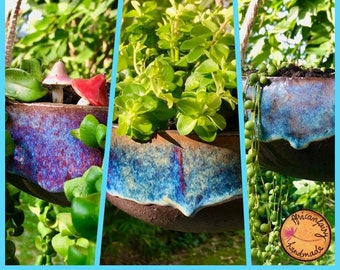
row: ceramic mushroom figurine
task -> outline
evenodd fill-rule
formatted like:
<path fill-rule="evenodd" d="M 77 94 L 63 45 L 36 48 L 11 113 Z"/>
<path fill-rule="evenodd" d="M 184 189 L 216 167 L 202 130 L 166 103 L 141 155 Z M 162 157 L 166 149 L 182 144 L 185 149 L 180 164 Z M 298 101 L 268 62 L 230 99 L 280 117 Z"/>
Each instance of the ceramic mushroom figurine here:
<path fill-rule="evenodd" d="M 45 85 L 49 85 L 51 86 L 52 96 L 52 102 L 55 103 L 63 103 L 63 87 L 69 85 L 71 85 L 72 81 L 73 80 L 69 78 L 65 68 L 64 63 L 60 60 L 58 60 L 53 66 L 51 71 L 43 81 L 42 83 Z"/>
<path fill-rule="evenodd" d="M 72 87 L 74 90 L 81 98 L 77 104 L 80 105 L 88 105 L 90 104 L 96 106 L 108 106 L 109 101 L 106 89 L 106 79 L 104 74 L 100 74 L 88 79 L 72 79 Z"/>

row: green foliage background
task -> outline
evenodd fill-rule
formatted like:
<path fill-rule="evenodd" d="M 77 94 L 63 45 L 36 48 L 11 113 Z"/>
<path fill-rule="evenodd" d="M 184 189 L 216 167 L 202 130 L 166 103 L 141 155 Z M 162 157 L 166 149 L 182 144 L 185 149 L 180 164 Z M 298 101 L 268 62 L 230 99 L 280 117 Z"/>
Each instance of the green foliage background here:
<path fill-rule="evenodd" d="M 335 25 L 334 17 L 335 13 L 335 0 L 276 0 L 274 1 L 260 1 L 258 13 L 254 24 L 252 28 L 245 59 L 245 63 L 255 67 L 264 62 L 269 60 L 278 65 L 284 62 L 300 62 L 306 67 L 326 67 L 334 68 L 335 39 L 334 41 Z M 250 0 L 242 0 L 238 1 L 239 9 L 239 18 L 242 23 Z"/>
<path fill-rule="evenodd" d="M 33 10 L 41 12 L 42 18 L 36 21 L 28 27 L 28 31 L 23 37 L 19 37 L 15 44 L 13 51 L 13 65 L 18 65 L 22 59 L 27 59 L 36 58 L 40 59 L 45 67 L 50 68 L 59 58 L 64 62 L 71 78 L 83 77 L 87 78 L 99 73 L 105 73 L 109 79 L 111 76 L 111 70 L 114 42 L 117 0 L 111 0 L 98 1 L 86 0 L 60 1 L 56 0 L 28 0 L 27 3 L 32 7 L 21 16 L 18 22 L 18 32 L 22 29 L 28 17 Z"/>

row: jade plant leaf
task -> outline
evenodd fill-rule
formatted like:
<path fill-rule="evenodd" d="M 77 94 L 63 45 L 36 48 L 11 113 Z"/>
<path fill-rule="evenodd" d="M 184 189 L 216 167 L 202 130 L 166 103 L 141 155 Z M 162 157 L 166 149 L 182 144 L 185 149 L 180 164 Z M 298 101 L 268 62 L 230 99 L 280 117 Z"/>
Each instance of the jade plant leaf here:
<path fill-rule="evenodd" d="M 64 187 L 65 195 L 69 201 L 71 201 L 75 198 L 78 197 L 82 197 L 82 198 L 94 193 L 98 192 L 97 187 L 97 182 L 101 182 L 102 176 L 102 169 L 99 167 L 95 166 L 91 166 L 83 175 L 82 177 L 75 178 L 67 181 L 64 183 Z"/>
<path fill-rule="evenodd" d="M 100 193 L 94 193 L 90 195 L 85 197 L 77 197 L 72 200 L 71 212 L 73 225 L 78 233 L 83 237 L 92 240 L 96 239 L 97 233 L 98 219 L 99 211 Z"/>
<path fill-rule="evenodd" d="M 42 87 L 39 81 L 35 77 L 35 76 L 28 72 L 21 69 L 13 68 L 8 68 L 5 73 L 6 79 L 5 85 L 6 89 L 6 96 L 20 101 L 27 102 L 31 102 L 41 98 L 46 95 L 48 91 L 47 88 Z"/>
<path fill-rule="evenodd" d="M 71 135 L 77 139 L 81 140 L 86 146 L 96 148 L 101 147 L 99 148 L 104 148 L 105 144 L 106 126 L 100 123 L 97 118 L 93 115 L 89 114 L 84 117 L 84 118 L 81 123 L 79 128 L 70 131 Z"/>
<path fill-rule="evenodd" d="M 106 147 L 105 146 L 106 132 L 106 125 L 102 124 L 98 124 L 96 130 L 96 138 L 98 145 L 102 148 Z"/>

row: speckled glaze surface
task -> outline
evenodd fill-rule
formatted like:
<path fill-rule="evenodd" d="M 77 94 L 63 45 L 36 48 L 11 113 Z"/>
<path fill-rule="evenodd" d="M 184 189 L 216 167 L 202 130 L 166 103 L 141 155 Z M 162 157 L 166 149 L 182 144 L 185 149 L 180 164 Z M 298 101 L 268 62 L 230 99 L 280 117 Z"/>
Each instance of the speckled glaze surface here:
<path fill-rule="evenodd" d="M 261 98 L 261 129 L 260 138 L 262 142 L 260 150 L 260 163 L 268 169 L 282 173 L 282 174 L 300 178 L 323 181 L 334 181 L 335 159 L 334 129 L 335 123 L 335 92 L 334 79 L 330 78 L 295 78 L 273 77 L 269 79 L 269 85 L 263 87 Z M 249 87 L 246 91 L 247 96 L 251 97 L 253 93 L 253 87 Z M 246 80 L 244 77 L 244 84 Z"/>
<path fill-rule="evenodd" d="M 268 142 L 281 139 L 288 141 L 293 148 L 298 149 L 304 149 L 312 142 L 323 140 L 334 136 L 335 111 L 334 94 L 335 92 L 334 79 L 330 78 L 299 78 L 269 77 L 270 84 L 263 87 L 261 98 L 261 141 Z M 251 97 L 254 87 L 248 87 L 246 91 L 247 95 Z"/>
<path fill-rule="evenodd" d="M 64 182 L 70 179 L 81 176 L 90 166 L 94 165 L 101 166 L 103 155 L 102 151 L 86 147 L 83 143 L 76 139 L 70 134 L 70 130 L 78 128 L 81 122 L 86 115 L 91 113 L 97 117 L 102 123 L 106 123 L 107 113 L 107 108 L 101 107 L 56 104 L 46 103 L 17 103 L 7 102 L 6 109 L 9 115 L 9 119 L 6 125 L 17 145 L 14 154 L 6 159 L 6 172 L 20 176 L 32 182 L 37 184 L 45 190 L 51 192 L 62 192 Z"/>
<path fill-rule="evenodd" d="M 198 141 L 193 137 L 180 136 L 176 131 L 169 131 L 159 134 L 149 143 L 141 143 L 135 142 L 128 138 L 116 135 L 113 128 L 111 143 L 107 189 L 108 194 L 133 201 L 142 204 L 153 204 L 163 206 L 170 206 L 179 210 L 186 216 L 192 215 L 204 207 L 222 203 L 234 196 L 241 194 L 241 176 L 239 146 L 239 136 L 235 133 L 226 133 L 222 135 L 212 144 L 205 143 Z"/>

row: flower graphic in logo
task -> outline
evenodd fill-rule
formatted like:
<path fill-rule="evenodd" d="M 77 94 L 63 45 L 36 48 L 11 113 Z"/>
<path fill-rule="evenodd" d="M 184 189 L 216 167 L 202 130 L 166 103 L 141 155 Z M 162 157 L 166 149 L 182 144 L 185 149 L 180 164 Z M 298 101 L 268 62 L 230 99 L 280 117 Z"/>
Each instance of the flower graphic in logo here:
<path fill-rule="evenodd" d="M 295 235 L 297 231 L 297 228 L 291 227 L 288 228 L 283 231 L 283 236 L 288 243 L 292 238 L 295 238 L 302 241 L 307 242 L 315 242 L 320 240 L 322 239 L 309 239 L 309 240 L 301 238 Z"/>
<path fill-rule="evenodd" d="M 295 237 L 295 234 L 297 230 L 297 228 L 290 227 L 290 228 L 285 229 L 283 233 L 284 237 L 287 240 L 285 241 L 290 241 L 291 239 L 291 238 Z"/>

